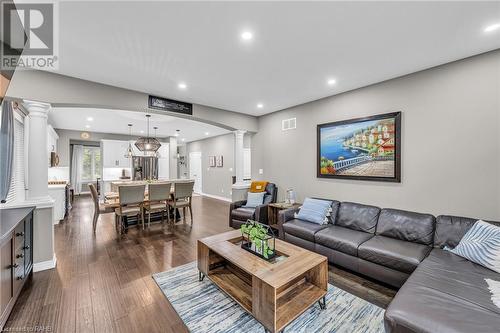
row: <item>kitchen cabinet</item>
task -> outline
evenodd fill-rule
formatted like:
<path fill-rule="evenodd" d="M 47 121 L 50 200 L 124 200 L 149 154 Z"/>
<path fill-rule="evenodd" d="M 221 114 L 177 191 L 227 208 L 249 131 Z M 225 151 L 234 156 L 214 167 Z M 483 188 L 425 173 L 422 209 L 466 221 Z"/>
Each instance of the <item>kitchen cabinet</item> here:
<path fill-rule="evenodd" d="M 51 198 L 55 200 L 55 203 L 53 213 L 53 224 L 57 224 L 64 219 L 66 211 L 66 184 L 62 185 L 48 185 L 48 193 Z"/>
<path fill-rule="evenodd" d="M 161 143 L 161 147 L 159 149 L 160 158 L 158 160 L 158 178 L 161 179 L 170 179 L 169 172 L 169 145 L 165 143 Z"/>
<path fill-rule="evenodd" d="M 33 264 L 33 215 L 34 207 L 27 208 L 7 209 L 0 210 L 0 280 L 0 330 L 2 330 L 24 285 L 32 274 Z"/>
<path fill-rule="evenodd" d="M 102 155 L 103 167 L 116 168 L 130 168 L 131 164 L 131 160 L 125 156 L 128 148 L 128 141 L 108 140 L 102 140 Z"/>
<path fill-rule="evenodd" d="M 57 133 L 50 124 L 47 127 L 47 145 L 48 161 L 48 165 L 50 168 L 51 164 L 50 157 L 51 159 L 51 153 L 53 152 L 57 153 L 57 144 L 59 137 Z"/>

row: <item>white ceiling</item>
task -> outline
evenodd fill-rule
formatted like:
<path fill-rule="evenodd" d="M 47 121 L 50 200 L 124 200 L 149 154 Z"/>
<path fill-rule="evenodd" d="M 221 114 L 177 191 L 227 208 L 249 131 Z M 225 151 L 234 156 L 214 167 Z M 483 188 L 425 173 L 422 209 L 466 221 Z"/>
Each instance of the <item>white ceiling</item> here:
<path fill-rule="evenodd" d="M 54 128 L 93 132 L 120 134 L 129 134 L 128 124 L 132 124 L 132 134 L 136 136 L 146 135 L 147 131 L 147 124 L 145 113 L 117 110 L 85 108 L 67 108 L 60 107 L 56 108 L 52 108 L 49 113 L 49 122 Z M 185 142 L 189 142 L 219 135 L 230 133 L 228 130 L 200 122 L 171 116 L 155 114 L 151 114 L 150 123 L 150 136 L 154 135 L 154 126 L 158 127 L 157 133 L 160 138 L 165 137 L 174 136 L 178 128 L 180 130 L 178 138 L 179 143 Z M 94 119 L 91 122 L 86 119 L 90 117 Z M 88 129 L 86 125 L 90 126 Z"/>
<path fill-rule="evenodd" d="M 500 2 L 233 2 L 94 2 L 67 2 L 60 2 L 60 73 L 67 75 L 162 96 L 255 115 L 260 115 L 392 78 L 495 49 L 500 48 L 500 30 L 489 33 L 483 32 L 486 26 L 500 21 Z M 254 39 L 244 43 L 239 36 L 246 29 L 253 32 Z M 338 83 L 329 87 L 325 81 L 334 77 Z M 185 82 L 188 87 L 184 91 L 178 88 L 178 82 Z M 259 102 L 264 105 L 262 109 L 255 107 Z"/>

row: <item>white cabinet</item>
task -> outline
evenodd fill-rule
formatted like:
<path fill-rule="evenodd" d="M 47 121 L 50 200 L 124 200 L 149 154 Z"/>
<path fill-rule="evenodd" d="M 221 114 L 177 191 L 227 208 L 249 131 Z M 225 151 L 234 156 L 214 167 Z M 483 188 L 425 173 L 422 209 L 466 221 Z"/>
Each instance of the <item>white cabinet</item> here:
<path fill-rule="evenodd" d="M 55 202 L 53 212 L 53 224 L 57 224 L 64 219 L 65 213 L 65 199 L 66 192 L 65 185 L 49 185 L 48 190 L 49 195 Z"/>
<path fill-rule="evenodd" d="M 50 164 L 51 152 L 57 152 L 57 142 L 59 137 L 58 135 L 51 125 L 47 125 L 47 148 L 48 164 L 49 168 L 51 166 Z"/>
<path fill-rule="evenodd" d="M 161 147 L 159 149 L 160 158 L 158 160 L 158 178 L 161 179 L 168 179 L 170 178 L 169 173 L 169 148 L 168 144 L 164 143 L 161 143 Z"/>
<path fill-rule="evenodd" d="M 102 140 L 102 153 L 103 167 L 116 168 L 129 168 L 131 165 L 131 160 L 125 156 L 127 151 L 129 142 L 128 141 L 106 140 Z"/>

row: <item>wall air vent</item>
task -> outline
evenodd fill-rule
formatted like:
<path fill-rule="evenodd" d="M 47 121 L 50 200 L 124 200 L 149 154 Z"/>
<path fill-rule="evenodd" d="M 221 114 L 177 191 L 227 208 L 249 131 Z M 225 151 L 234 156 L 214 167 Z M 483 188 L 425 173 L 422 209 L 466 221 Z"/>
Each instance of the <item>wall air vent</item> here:
<path fill-rule="evenodd" d="M 282 120 L 282 131 L 290 130 L 295 129 L 296 129 L 296 118 L 292 118 L 288 119 Z"/>

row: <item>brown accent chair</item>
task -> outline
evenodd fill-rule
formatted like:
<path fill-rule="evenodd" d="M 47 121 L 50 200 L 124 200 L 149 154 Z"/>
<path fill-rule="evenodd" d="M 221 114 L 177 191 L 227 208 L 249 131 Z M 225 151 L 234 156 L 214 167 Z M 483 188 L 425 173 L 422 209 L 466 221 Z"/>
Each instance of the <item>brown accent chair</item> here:
<path fill-rule="evenodd" d="M 248 220 L 255 220 L 259 222 L 264 224 L 268 224 L 268 204 L 277 202 L 278 187 L 273 183 L 268 183 L 266 187 L 265 192 L 263 204 L 256 207 L 257 208 L 252 208 L 242 207 L 246 204 L 246 200 L 238 201 L 231 203 L 230 207 L 229 222 L 229 226 L 233 228 L 237 229 Z"/>
<path fill-rule="evenodd" d="M 148 227 L 150 226 L 151 218 L 151 213 L 162 212 L 162 217 L 161 221 L 163 225 L 164 219 L 164 214 L 167 210 L 167 220 L 170 225 L 170 215 L 168 212 L 168 208 L 167 201 L 170 200 L 172 183 L 156 183 L 154 184 L 148 184 L 148 190 L 149 200 L 144 204 L 144 209 L 148 214 Z"/>
<path fill-rule="evenodd" d="M 142 223 L 142 227 L 144 230 L 144 209 L 143 211 L 145 189 L 146 185 L 122 185 L 118 187 L 119 197 L 119 207 L 115 209 L 117 227 L 120 234 L 122 233 L 123 229 L 123 216 L 141 216 Z"/>
<path fill-rule="evenodd" d="M 93 231 L 95 234 L 96 230 L 96 225 L 100 214 L 113 212 L 113 210 L 105 208 L 105 206 L 104 205 L 99 203 L 99 199 L 98 194 L 96 188 L 94 184 L 90 183 L 91 184 L 88 184 L 93 202 L 94 202 L 94 206 L 93 225 Z"/>
<path fill-rule="evenodd" d="M 193 193 L 194 181 L 188 182 L 179 182 L 174 184 L 174 191 L 172 200 L 167 201 L 168 206 L 173 208 L 175 213 L 179 207 L 183 209 L 183 218 L 184 224 L 186 221 L 186 208 L 188 208 L 190 213 L 191 221 L 191 225 L 193 224 L 192 203 L 192 197 Z"/>

